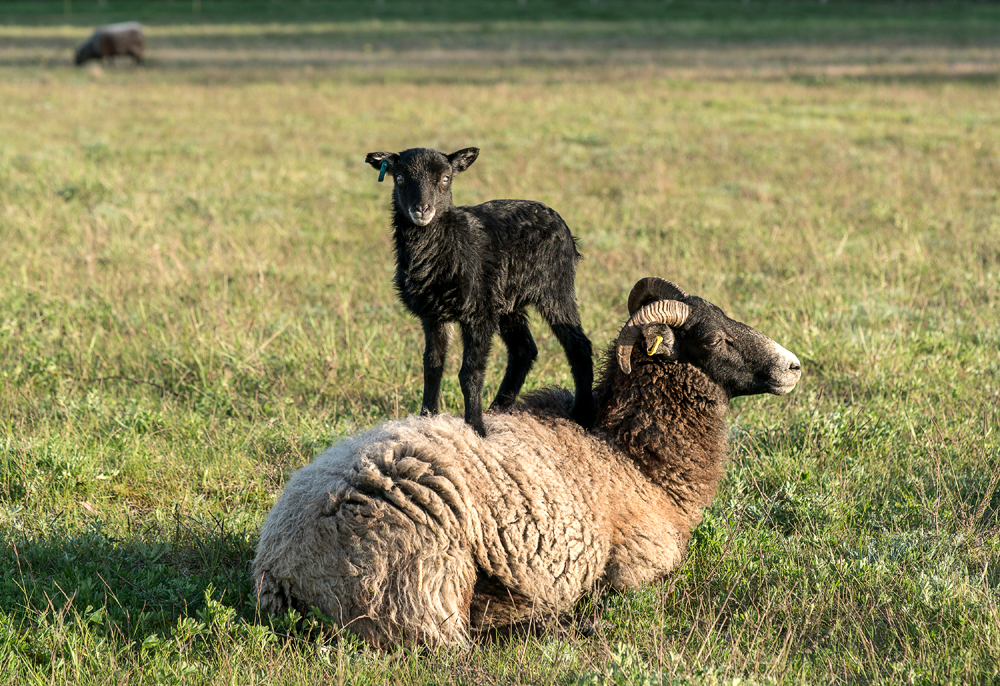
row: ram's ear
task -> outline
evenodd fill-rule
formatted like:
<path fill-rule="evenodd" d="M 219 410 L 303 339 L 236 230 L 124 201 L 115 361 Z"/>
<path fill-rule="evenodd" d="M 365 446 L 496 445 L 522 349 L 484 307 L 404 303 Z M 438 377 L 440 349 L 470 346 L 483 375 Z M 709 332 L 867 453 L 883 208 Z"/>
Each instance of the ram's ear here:
<path fill-rule="evenodd" d="M 392 172 L 396 163 L 399 159 L 399 155 L 391 152 L 371 152 L 367 154 L 365 161 L 375 169 L 381 171 L 383 162 L 389 161 L 387 171 Z"/>
<path fill-rule="evenodd" d="M 677 358 L 677 347 L 675 338 L 672 330 L 667 325 L 657 322 L 642 326 L 643 339 L 645 346 L 645 351 L 648 356 L 660 356 L 673 360 Z"/>
<path fill-rule="evenodd" d="M 453 173 L 459 173 L 467 169 L 477 158 L 480 152 L 479 148 L 474 147 L 470 147 L 451 153 L 447 158 L 452 167 Z"/>

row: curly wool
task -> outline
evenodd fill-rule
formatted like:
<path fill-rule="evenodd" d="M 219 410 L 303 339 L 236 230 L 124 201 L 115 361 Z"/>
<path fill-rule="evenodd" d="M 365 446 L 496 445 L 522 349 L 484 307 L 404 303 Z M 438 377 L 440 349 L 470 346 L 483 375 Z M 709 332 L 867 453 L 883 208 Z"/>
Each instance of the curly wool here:
<path fill-rule="evenodd" d="M 596 393 L 604 398 L 600 427 L 588 434 L 568 417 L 574 398 L 563 389 L 535 394 L 511 414 L 485 414 L 489 438 L 482 438 L 457 416 L 413 417 L 391 421 L 333 447 L 293 475 L 262 530 L 253 569 L 262 610 L 281 614 L 291 606 L 304 613 L 314 607 L 373 644 L 466 642 L 473 631 L 518 622 L 534 615 L 567 612 L 585 590 L 606 586 L 629 590 L 667 575 L 680 561 L 690 533 L 715 490 L 725 446 L 725 396 L 713 392 L 708 378 L 690 366 L 650 361 L 638 365 L 632 377 L 616 376 L 610 364 Z M 670 422 L 684 415 L 684 403 L 699 404 L 708 417 L 687 439 L 678 437 Z M 664 386 L 675 387 L 672 404 L 664 407 Z M 677 399 L 676 385 L 689 389 L 686 398 Z"/>
<path fill-rule="evenodd" d="M 595 389 L 596 403 L 600 409 L 598 424 L 615 438 L 618 447 L 632 459 L 649 479 L 661 487 L 687 516 L 690 531 L 702 520 L 701 508 L 708 505 L 715 496 L 718 481 L 722 477 L 728 446 L 725 419 L 730 401 L 720 387 L 694 366 L 670 361 L 645 360 L 639 347 L 633 351 L 632 374 L 625 375 L 614 360 L 614 350 L 607 350 L 599 386 Z"/>

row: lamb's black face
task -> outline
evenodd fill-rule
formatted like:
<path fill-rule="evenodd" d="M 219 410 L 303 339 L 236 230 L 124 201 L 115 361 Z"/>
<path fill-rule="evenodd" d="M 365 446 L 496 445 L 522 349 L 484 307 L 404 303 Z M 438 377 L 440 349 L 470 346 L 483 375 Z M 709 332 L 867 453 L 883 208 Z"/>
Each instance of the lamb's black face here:
<path fill-rule="evenodd" d="M 782 395 L 791 391 L 800 379 L 801 365 L 796 356 L 772 340 L 747 325 L 729 318 L 720 308 L 698 297 L 689 296 L 684 301 L 692 310 L 686 321 L 681 327 L 672 330 L 674 341 L 673 349 L 663 353 L 698 367 L 723 388 L 730 397 L 767 393 Z"/>
<path fill-rule="evenodd" d="M 467 148 L 448 155 L 432 149 L 415 148 L 398 153 L 370 153 L 365 160 L 374 168 L 381 169 L 383 162 L 388 162 L 386 170 L 392 177 L 394 185 L 393 198 L 397 207 L 417 226 L 426 226 L 435 218 L 452 206 L 451 186 L 454 175 L 465 170 L 475 161 L 479 152 L 478 148 Z"/>

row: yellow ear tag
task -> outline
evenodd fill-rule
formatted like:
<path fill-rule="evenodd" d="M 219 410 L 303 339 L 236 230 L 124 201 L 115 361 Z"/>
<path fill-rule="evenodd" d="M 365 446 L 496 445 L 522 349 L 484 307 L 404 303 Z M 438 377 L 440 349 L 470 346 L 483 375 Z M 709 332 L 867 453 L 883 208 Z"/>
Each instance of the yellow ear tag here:
<path fill-rule="evenodd" d="M 660 345 L 663 340 L 662 336 L 657 335 L 654 344 L 646 351 L 648 356 L 652 356 L 655 355 Z"/>

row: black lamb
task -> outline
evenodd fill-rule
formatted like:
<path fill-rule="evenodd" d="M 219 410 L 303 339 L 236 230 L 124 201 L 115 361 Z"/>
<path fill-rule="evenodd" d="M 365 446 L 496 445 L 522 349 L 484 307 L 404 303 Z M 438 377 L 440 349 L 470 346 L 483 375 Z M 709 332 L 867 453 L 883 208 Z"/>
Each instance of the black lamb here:
<path fill-rule="evenodd" d="M 481 412 L 485 368 L 494 335 L 499 333 L 508 351 L 508 366 L 491 408 L 502 409 L 512 406 L 538 353 L 528 325 L 526 307 L 532 304 L 548 323 L 563 347 L 576 385 L 573 419 L 587 429 L 594 423 L 592 346 L 581 326 L 574 285 L 576 264 L 580 258 L 575 239 L 558 213 L 541 203 L 523 200 L 496 200 L 473 206 L 453 206 L 451 190 L 453 176 L 467 169 L 478 158 L 479 148 L 466 148 L 448 155 L 432 149 L 414 148 L 399 153 L 371 152 L 365 162 L 393 178 L 392 211 L 397 268 L 394 282 L 403 305 L 421 320 L 425 337 L 422 415 L 438 413 L 441 381 L 453 322 L 460 324 L 464 358 L 458 375 L 465 402 L 465 421 L 484 437 L 486 433 Z"/>

